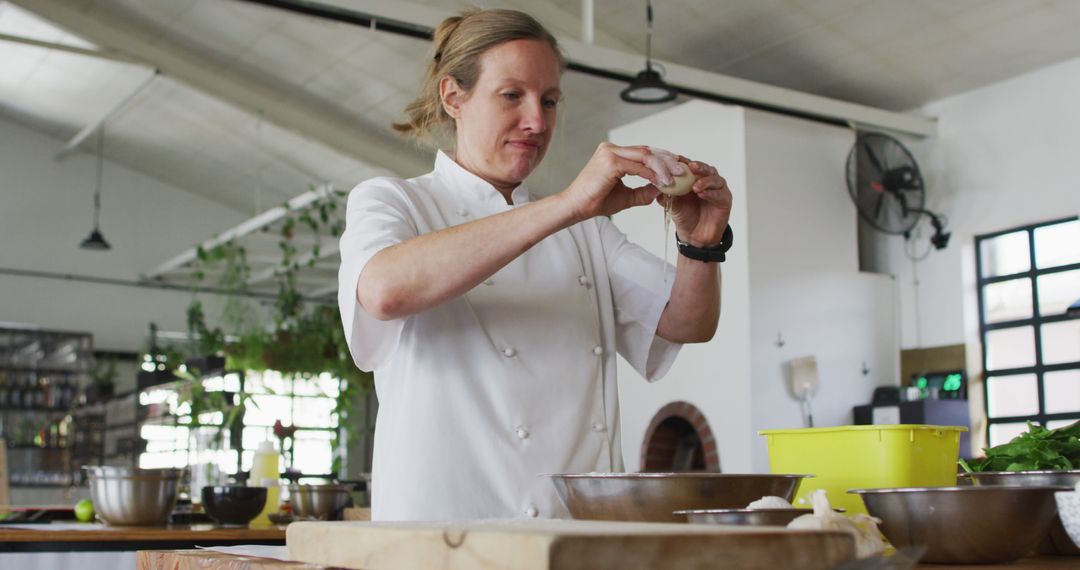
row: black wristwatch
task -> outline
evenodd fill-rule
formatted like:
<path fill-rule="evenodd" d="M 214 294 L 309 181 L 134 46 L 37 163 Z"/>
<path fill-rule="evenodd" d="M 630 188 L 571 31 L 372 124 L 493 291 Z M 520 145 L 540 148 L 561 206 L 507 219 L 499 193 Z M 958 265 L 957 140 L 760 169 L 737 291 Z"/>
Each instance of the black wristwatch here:
<path fill-rule="evenodd" d="M 729 224 L 723 233 L 720 244 L 713 248 L 702 248 L 691 245 L 685 242 L 676 234 L 676 241 L 678 250 L 680 254 L 690 259 L 706 262 L 724 262 L 726 259 L 726 253 L 731 247 L 733 243 L 733 233 Z"/>

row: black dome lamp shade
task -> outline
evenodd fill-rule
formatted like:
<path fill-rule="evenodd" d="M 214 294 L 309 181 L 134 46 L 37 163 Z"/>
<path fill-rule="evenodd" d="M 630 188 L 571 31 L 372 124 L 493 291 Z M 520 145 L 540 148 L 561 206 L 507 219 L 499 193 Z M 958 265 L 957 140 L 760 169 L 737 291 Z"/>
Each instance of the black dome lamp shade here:
<path fill-rule="evenodd" d="M 641 71 L 620 94 L 621 99 L 629 103 L 648 104 L 654 104 L 672 101 L 677 97 L 678 91 L 664 82 L 662 76 L 652 67 L 651 58 L 651 40 L 653 16 L 651 2 L 647 1 L 646 69 Z"/>
<path fill-rule="evenodd" d="M 103 124 L 99 129 L 98 133 L 97 156 L 97 167 L 96 186 L 94 196 L 94 224 L 91 233 L 80 244 L 80 248 L 90 250 L 107 250 L 111 249 L 111 245 L 105 239 L 99 228 L 100 202 L 103 160 L 104 128 Z"/>

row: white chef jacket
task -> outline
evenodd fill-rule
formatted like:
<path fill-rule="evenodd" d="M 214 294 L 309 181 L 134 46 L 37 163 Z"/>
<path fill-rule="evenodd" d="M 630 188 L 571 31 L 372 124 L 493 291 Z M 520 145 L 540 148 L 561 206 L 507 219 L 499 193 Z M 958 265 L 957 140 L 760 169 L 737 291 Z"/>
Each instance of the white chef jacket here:
<path fill-rule="evenodd" d="M 379 408 L 376 424 L 372 481 L 372 520 L 439 520 L 568 516 L 549 479 L 540 474 L 622 471 L 616 376 L 616 351 L 650 381 L 667 372 L 680 347 L 654 334 L 670 293 L 673 275 L 663 261 L 630 242 L 606 217 L 596 217 L 547 237 L 468 293 L 422 313 L 382 322 L 367 313 L 355 298 L 359 275 L 369 260 L 382 249 L 413 237 L 505 211 L 533 200 L 523 183 L 512 192 L 513 206 L 491 185 L 439 152 L 433 172 L 411 179 L 374 178 L 358 185 L 348 196 L 347 225 L 340 242 L 339 306 L 352 357 L 359 368 L 374 371 Z"/>

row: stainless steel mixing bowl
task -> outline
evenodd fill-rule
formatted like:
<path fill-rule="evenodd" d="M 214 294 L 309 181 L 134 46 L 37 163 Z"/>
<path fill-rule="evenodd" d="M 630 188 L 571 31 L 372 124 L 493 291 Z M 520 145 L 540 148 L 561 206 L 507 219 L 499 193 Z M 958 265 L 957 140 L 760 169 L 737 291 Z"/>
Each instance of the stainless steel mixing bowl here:
<path fill-rule="evenodd" d="M 290 501 L 294 515 L 303 518 L 313 518 L 321 520 L 336 520 L 341 518 L 342 510 L 351 504 L 352 500 L 351 490 L 353 486 L 341 484 L 323 484 L 319 485 L 291 484 L 287 486 L 290 494 Z"/>
<path fill-rule="evenodd" d="M 144 469 L 108 466 L 85 466 L 88 477 L 91 497 L 97 515 L 107 523 L 113 525 L 165 525 L 176 501 L 178 486 L 184 473 L 184 469 Z"/>
<path fill-rule="evenodd" d="M 779 496 L 791 502 L 805 475 L 690 473 L 590 473 L 586 474 L 558 474 L 550 475 L 560 498 L 574 519 L 595 520 L 673 522 L 685 522 L 685 516 L 673 514 L 679 510 L 746 508 L 748 504 L 765 496 Z"/>
<path fill-rule="evenodd" d="M 791 521 L 800 516 L 813 513 L 812 509 L 802 509 L 793 508 L 789 509 L 707 509 L 675 511 L 674 515 L 686 517 L 688 523 L 762 526 L 779 526 L 786 527 Z"/>
<path fill-rule="evenodd" d="M 882 520 L 881 531 L 895 547 L 926 545 L 927 551 L 921 562 L 970 564 L 979 563 L 1001 563 L 1018 559 L 1031 552 L 1050 526 L 1056 512 L 1054 493 L 1065 488 L 1052 486 L 965 486 L 850 490 L 861 496 L 870 514 Z"/>
<path fill-rule="evenodd" d="M 986 485 L 1061 486 L 1075 487 L 1080 481 L 1080 470 L 1061 470 L 1055 471 L 1046 470 L 1042 471 L 994 472 L 962 473 L 958 476 L 958 484 Z M 1056 513 L 1047 535 L 1039 542 L 1038 549 L 1039 553 L 1080 556 L 1080 549 L 1069 537 L 1059 517 Z"/>

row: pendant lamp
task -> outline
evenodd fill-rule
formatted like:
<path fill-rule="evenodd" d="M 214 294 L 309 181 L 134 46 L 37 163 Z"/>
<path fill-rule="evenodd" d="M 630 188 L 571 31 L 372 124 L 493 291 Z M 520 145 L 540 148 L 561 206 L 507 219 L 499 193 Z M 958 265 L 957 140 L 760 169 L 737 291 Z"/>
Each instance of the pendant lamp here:
<path fill-rule="evenodd" d="M 651 41 L 653 17 L 651 0 L 647 0 L 646 68 L 637 74 L 628 87 L 623 90 L 620 94 L 621 99 L 629 103 L 646 104 L 654 104 L 672 101 L 677 97 L 678 91 L 664 82 L 661 74 L 652 68 L 651 57 Z"/>
<path fill-rule="evenodd" d="M 111 247 L 104 237 L 99 228 L 100 206 L 100 198 L 102 182 L 103 155 L 104 135 L 104 124 L 98 129 L 97 160 L 96 185 L 94 196 L 94 222 L 92 232 L 80 244 L 80 248 L 91 250 L 109 250 Z"/>

